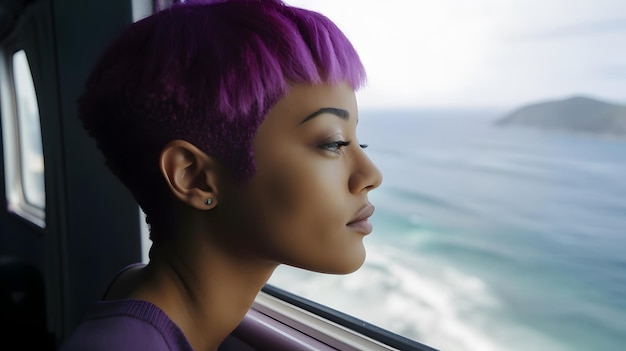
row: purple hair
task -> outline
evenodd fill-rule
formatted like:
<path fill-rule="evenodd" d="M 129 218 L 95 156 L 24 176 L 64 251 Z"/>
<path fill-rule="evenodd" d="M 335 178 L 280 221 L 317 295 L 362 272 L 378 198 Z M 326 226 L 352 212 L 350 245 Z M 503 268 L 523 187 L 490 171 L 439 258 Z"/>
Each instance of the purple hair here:
<path fill-rule="evenodd" d="M 271 107 L 285 96 L 291 85 L 347 82 L 356 90 L 365 82 L 365 71 L 356 52 L 346 37 L 329 19 L 318 13 L 289 6 L 278 0 L 222 0 L 218 1 L 189 1 L 171 7 L 133 24 L 105 51 L 87 81 L 85 94 L 79 99 L 79 115 L 90 135 L 94 137 L 110 168 L 129 189 L 145 212 L 153 229 L 167 216 L 163 204 L 168 202 L 169 192 L 159 170 L 158 159 L 161 151 L 168 142 L 177 139 L 186 140 L 220 161 L 237 181 L 243 182 L 250 179 L 255 171 L 252 141 L 257 130 Z"/>

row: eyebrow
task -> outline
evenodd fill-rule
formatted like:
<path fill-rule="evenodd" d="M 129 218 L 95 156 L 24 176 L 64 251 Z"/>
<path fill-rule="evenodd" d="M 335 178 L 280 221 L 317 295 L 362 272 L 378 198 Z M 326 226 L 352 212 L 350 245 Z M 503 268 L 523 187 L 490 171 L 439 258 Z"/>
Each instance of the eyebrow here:
<path fill-rule="evenodd" d="M 350 115 L 348 111 L 344 109 L 329 107 L 323 107 L 312 113 L 305 118 L 299 125 L 303 124 L 312 119 L 322 114 L 328 113 L 336 116 L 344 120 L 348 120 L 350 117 Z"/>

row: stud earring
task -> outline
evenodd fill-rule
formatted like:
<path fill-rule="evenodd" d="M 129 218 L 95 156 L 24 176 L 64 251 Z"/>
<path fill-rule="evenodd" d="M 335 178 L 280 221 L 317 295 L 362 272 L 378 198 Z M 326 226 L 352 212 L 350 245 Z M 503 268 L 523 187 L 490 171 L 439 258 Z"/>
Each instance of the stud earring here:
<path fill-rule="evenodd" d="M 213 200 L 210 198 L 209 198 L 204 201 L 205 205 L 210 206 L 212 204 Z"/>

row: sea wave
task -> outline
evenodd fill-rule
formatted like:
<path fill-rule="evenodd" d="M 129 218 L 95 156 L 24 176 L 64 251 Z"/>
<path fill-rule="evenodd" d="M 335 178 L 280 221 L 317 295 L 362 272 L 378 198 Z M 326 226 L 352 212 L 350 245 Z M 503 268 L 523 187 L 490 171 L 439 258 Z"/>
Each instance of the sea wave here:
<path fill-rule="evenodd" d="M 525 327 L 500 323 L 499 318 L 503 315 L 502 302 L 484 281 L 455 267 L 410 255 L 405 251 L 392 247 L 377 244 L 368 248 L 368 257 L 364 266 L 356 273 L 346 276 L 337 276 L 313 273 L 289 267 L 280 267 L 268 283 L 287 288 L 292 292 L 332 307 L 440 350 L 471 351 L 477 350 L 486 351 L 543 349 L 559 351 L 566 348 Z"/>

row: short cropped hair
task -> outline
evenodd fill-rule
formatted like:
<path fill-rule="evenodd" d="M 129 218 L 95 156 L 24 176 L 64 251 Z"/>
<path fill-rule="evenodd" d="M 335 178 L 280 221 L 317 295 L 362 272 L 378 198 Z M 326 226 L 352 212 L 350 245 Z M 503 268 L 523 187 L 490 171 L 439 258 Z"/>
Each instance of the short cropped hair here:
<path fill-rule="evenodd" d="M 102 55 L 87 80 L 84 94 L 79 98 L 79 116 L 85 128 L 95 140 L 111 170 L 131 192 L 145 213 L 152 228 L 168 217 L 163 206 L 172 197 L 160 172 L 158 161 L 162 149 L 168 142 L 178 139 L 186 140 L 220 161 L 238 182 L 245 182 L 254 175 L 255 167 L 252 143 L 255 133 L 269 111 L 288 91 L 293 84 L 332 84 L 346 81 L 356 90 L 365 83 L 365 71 L 356 51 L 341 30 L 326 17 L 318 13 L 289 6 L 278 0 L 244 0 L 188 1 L 158 12 L 129 26 Z M 151 238 L 156 241 L 155 233 L 151 230 Z"/>

